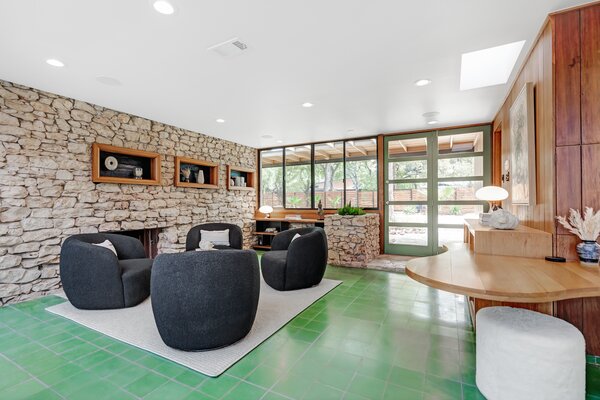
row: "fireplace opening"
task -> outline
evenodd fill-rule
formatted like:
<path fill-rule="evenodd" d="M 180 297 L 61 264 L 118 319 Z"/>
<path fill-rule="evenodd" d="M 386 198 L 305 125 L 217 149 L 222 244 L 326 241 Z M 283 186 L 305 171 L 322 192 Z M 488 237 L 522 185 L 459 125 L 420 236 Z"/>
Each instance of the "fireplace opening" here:
<path fill-rule="evenodd" d="M 160 228 L 153 228 L 151 229 L 147 229 L 133 230 L 112 232 L 110 233 L 120 234 L 128 236 L 133 237 L 141 241 L 144 247 L 146 253 L 146 257 L 153 259 L 157 256 L 158 252 L 158 248 L 159 234 L 162 229 Z"/>

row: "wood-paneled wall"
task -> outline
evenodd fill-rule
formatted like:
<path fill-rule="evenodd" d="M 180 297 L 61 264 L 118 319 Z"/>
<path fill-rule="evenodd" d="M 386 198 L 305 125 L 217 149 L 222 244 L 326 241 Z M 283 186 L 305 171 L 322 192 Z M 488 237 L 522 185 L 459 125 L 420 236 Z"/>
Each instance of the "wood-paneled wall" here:
<path fill-rule="evenodd" d="M 516 213 L 524 224 L 552 233 L 554 238 L 554 254 L 577 260 L 576 245 L 580 240 L 556 223 L 554 215 L 566 215 L 570 208 L 582 209 L 587 206 L 600 210 L 600 4 L 596 3 L 562 13 L 553 14 L 542 31 L 517 80 L 494 122 L 494 131 L 502 129 L 502 159 L 508 159 L 510 152 L 509 109 L 525 82 L 533 82 L 535 86 L 537 183 L 538 203 L 534 206 L 513 206 L 506 202 L 506 206 Z M 570 322 L 581 330 L 586 338 L 587 353 L 600 355 L 600 298 L 587 298 L 557 302 L 555 309 L 555 315 Z"/>
<path fill-rule="evenodd" d="M 504 161 L 510 159 L 510 108 L 526 82 L 533 82 L 534 86 L 536 130 L 536 149 L 535 154 L 536 160 L 537 204 L 532 206 L 522 205 L 511 205 L 510 198 L 503 202 L 503 206 L 518 216 L 522 224 L 554 234 L 554 227 L 553 218 L 555 214 L 554 187 L 554 126 L 553 85 L 552 58 L 552 26 L 548 22 L 543 29 L 516 80 L 507 98 L 495 118 L 493 124 L 493 132 L 501 131 L 502 161 L 494 160 L 494 165 L 504 165 Z M 510 181 L 502 185 L 510 192 Z"/>
<path fill-rule="evenodd" d="M 554 49 L 556 150 L 556 210 L 558 215 L 566 215 L 570 208 L 582 209 L 588 206 L 600 210 L 600 5 L 594 5 L 552 16 L 552 21 L 554 28 Z M 586 298 L 566 301 L 557 303 L 555 314 L 577 326 L 583 333 L 586 339 L 588 353 L 600 355 L 600 298 Z M 571 259 L 577 259 L 576 246 L 579 240 L 560 226 L 556 228 L 556 254 Z"/>

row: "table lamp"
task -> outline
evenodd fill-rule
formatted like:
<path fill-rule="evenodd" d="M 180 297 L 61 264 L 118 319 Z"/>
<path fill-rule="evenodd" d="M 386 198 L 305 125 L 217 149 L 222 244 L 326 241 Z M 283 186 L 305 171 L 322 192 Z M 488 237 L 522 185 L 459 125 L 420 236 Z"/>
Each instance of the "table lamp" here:
<path fill-rule="evenodd" d="M 273 212 L 273 207 L 269 205 L 264 205 L 260 207 L 258 211 L 264 214 L 265 214 L 265 218 L 269 218 L 271 213 Z"/>
<path fill-rule="evenodd" d="M 481 188 L 476 191 L 475 196 L 478 200 L 483 200 L 488 202 L 490 207 L 490 211 L 496 211 L 499 207 L 493 203 L 498 202 L 504 200 L 508 198 L 509 194 L 504 188 L 496 186 L 486 186 Z M 483 225 L 488 225 L 490 216 L 490 212 L 486 213 L 480 213 L 480 223 Z"/>

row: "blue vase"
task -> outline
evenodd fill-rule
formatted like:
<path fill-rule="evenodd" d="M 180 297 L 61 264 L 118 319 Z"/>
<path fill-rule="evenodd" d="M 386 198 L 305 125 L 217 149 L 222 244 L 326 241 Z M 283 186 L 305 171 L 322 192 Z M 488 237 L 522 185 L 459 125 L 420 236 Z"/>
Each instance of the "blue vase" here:
<path fill-rule="evenodd" d="M 585 240 L 577 245 L 577 252 L 579 256 L 581 264 L 585 265 L 594 266 L 598 266 L 600 255 L 600 245 L 595 241 Z"/>

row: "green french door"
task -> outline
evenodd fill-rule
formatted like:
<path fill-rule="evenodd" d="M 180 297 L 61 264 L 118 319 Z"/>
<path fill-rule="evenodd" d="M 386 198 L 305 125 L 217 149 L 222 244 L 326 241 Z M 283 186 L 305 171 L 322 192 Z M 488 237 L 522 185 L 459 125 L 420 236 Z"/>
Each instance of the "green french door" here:
<path fill-rule="evenodd" d="M 491 172 L 490 153 L 490 126 L 409 134 L 384 137 L 384 154 L 385 238 L 384 247 L 385 253 L 418 256 L 437 254 L 444 244 L 463 241 L 463 226 L 465 218 L 476 218 L 488 206 L 475 198 L 475 191 L 485 185 L 489 185 Z"/>

